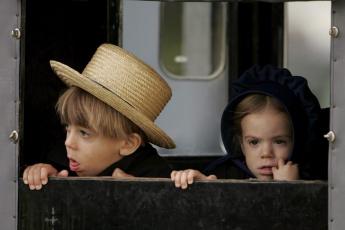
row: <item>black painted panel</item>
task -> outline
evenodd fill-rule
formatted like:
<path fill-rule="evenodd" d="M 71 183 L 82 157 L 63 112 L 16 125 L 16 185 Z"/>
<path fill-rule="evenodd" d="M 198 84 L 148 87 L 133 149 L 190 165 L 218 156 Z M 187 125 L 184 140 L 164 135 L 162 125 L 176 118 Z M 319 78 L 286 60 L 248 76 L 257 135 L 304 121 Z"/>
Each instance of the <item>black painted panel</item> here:
<path fill-rule="evenodd" d="M 214 182 L 198 182 L 185 190 L 176 189 L 170 179 L 145 179 L 128 181 L 94 178 L 90 179 L 78 179 L 73 178 L 63 179 L 52 179 L 41 191 L 31 191 L 20 181 L 19 186 L 19 229 L 109 229 L 162 229 L 166 230 L 175 229 L 205 229 L 209 230 L 230 229 L 241 230 L 262 229 L 266 230 L 273 229 L 285 230 L 290 229 L 321 229 L 327 229 L 327 182 L 296 182 L 292 183 L 221 180 Z"/>

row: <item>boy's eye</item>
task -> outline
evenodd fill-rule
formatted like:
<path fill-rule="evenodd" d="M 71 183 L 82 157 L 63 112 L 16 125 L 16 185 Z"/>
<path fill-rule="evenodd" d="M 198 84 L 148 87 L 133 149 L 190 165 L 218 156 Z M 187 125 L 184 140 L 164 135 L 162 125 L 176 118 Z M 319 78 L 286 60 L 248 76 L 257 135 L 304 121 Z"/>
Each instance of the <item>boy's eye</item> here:
<path fill-rule="evenodd" d="M 89 137 L 90 136 L 90 132 L 89 132 L 85 130 L 81 130 L 79 131 L 81 135 L 81 136 L 85 137 Z"/>
<path fill-rule="evenodd" d="M 69 132 L 70 130 L 70 129 L 69 125 L 65 124 L 64 127 L 66 132 Z"/>

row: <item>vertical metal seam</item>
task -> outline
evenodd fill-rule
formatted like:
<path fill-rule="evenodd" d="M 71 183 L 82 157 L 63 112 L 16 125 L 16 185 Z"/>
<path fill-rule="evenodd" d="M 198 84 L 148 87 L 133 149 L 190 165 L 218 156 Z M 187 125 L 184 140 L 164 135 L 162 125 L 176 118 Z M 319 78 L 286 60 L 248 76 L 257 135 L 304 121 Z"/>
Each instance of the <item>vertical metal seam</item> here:
<path fill-rule="evenodd" d="M 332 200 L 332 191 L 331 187 L 333 187 L 333 179 L 332 160 L 333 152 L 332 143 L 330 143 L 328 153 L 329 151 L 328 164 L 329 184 L 328 191 L 329 195 L 328 200 L 328 229 L 332 229 L 333 224 L 332 219 L 333 221 Z M 334 39 L 335 38 L 331 37 L 331 52 L 330 69 L 331 69 L 330 82 L 330 130 L 333 130 L 334 110 Z M 335 20 L 334 18 L 333 7 L 334 6 L 332 3 L 331 10 L 331 25 L 333 25 Z"/>
<path fill-rule="evenodd" d="M 18 130 L 19 120 L 19 106 L 20 102 L 19 97 L 19 77 L 20 70 L 19 72 L 20 54 L 20 39 L 16 39 L 15 42 L 16 61 L 14 86 L 15 98 L 14 97 L 15 109 L 14 113 L 15 115 L 14 123 L 14 127 L 17 131 Z M 15 183 L 14 188 L 15 186 L 14 205 L 15 206 L 14 211 L 13 218 L 15 218 L 14 226 L 16 230 L 18 227 L 18 177 L 18 168 L 19 163 L 18 161 L 19 157 L 18 156 L 18 143 L 14 145 L 14 171 L 15 169 L 13 181 Z M 21 17 L 21 0 L 17 0 L 16 8 L 17 28 L 21 29 L 21 25 L 20 21 Z"/>

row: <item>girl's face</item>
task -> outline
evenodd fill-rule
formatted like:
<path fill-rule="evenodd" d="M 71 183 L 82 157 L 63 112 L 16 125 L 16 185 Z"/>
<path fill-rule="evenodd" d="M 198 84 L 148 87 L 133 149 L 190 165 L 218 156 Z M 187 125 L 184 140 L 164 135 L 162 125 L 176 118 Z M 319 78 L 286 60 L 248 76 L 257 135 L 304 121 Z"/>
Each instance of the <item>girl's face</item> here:
<path fill-rule="evenodd" d="M 242 134 L 241 141 L 241 146 L 247 166 L 252 173 L 260 180 L 273 180 L 272 167 L 276 167 L 279 159 L 287 160 L 293 148 L 293 144 L 292 131 L 290 127 L 289 117 L 284 113 L 278 111 L 270 107 L 266 107 L 265 109 L 245 116 L 241 121 Z"/>
<path fill-rule="evenodd" d="M 125 141 L 117 138 L 111 138 L 103 136 L 92 130 L 82 127 L 75 125 L 68 125 L 66 128 L 67 133 L 66 136 L 65 144 L 67 151 L 67 156 L 69 160 L 69 166 L 71 171 L 75 171 L 78 176 L 96 176 L 112 164 L 120 160 L 123 156 L 120 155 L 120 150 L 123 145 Z"/>

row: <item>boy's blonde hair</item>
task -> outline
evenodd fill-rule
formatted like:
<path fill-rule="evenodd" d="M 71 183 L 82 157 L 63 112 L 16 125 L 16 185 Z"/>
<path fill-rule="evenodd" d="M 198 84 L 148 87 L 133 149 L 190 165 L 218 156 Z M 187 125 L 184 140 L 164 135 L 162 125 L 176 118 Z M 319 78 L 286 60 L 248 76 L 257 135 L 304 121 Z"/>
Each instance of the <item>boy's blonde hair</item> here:
<path fill-rule="evenodd" d="M 59 98 L 56 105 L 56 109 L 62 123 L 65 124 L 72 124 L 91 129 L 106 137 L 117 138 L 125 138 L 132 133 L 136 133 L 140 135 L 144 142 L 146 142 L 146 135 L 140 128 L 131 121 L 116 110 L 87 92 L 77 87 L 69 87 Z"/>

